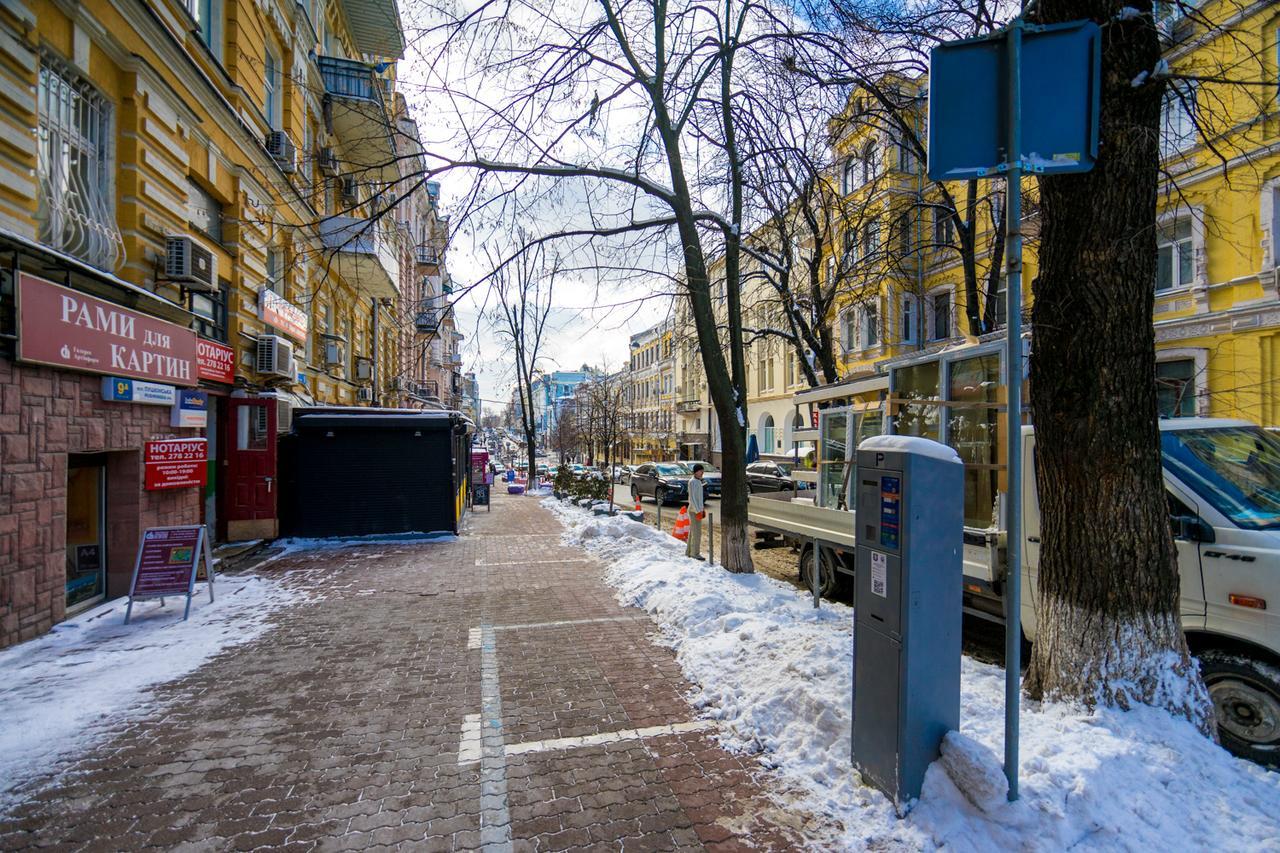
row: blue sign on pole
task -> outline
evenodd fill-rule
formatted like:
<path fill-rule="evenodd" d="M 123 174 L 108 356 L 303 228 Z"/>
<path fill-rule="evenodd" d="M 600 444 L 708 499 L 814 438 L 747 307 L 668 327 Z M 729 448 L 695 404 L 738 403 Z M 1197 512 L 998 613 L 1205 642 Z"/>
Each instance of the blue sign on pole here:
<path fill-rule="evenodd" d="M 1097 156 L 1101 47 L 1099 27 L 1089 20 L 1044 26 L 1022 24 L 1021 73 L 1021 151 L 1008 153 L 1009 89 L 1008 30 L 986 37 L 942 44 L 931 50 L 928 109 L 928 177 L 933 180 L 960 180 L 989 177 L 1004 171 L 1012 160 L 1020 160 L 1024 171 L 1049 174 L 1090 171 Z"/>

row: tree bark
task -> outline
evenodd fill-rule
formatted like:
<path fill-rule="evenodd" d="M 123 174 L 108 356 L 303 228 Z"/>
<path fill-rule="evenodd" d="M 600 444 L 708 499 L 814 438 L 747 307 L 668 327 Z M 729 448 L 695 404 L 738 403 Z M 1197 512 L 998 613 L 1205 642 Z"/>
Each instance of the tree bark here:
<path fill-rule="evenodd" d="M 1161 84 L 1130 85 L 1139 73 L 1154 68 L 1161 55 L 1147 2 L 1141 19 L 1121 20 L 1116 0 L 1043 0 L 1038 24 L 1090 17 L 1103 26 L 1100 158 L 1090 173 L 1040 178 L 1042 225 L 1033 313 L 1034 334 L 1030 394 L 1036 430 L 1036 472 L 1042 523 L 1036 611 L 1038 631 L 1025 684 L 1030 697 L 1127 708 L 1137 702 L 1165 708 L 1211 733 L 1212 708 L 1183 638 L 1178 610 L 1179 581 L 1162 480 L 1157 413 L 1152 315 L 1156 257 L 1155 236 Z"/>

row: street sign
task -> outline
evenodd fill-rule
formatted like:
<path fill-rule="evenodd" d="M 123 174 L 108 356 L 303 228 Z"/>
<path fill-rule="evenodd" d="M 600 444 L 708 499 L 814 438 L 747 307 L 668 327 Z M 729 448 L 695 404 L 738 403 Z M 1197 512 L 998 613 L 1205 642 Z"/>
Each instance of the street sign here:
<path fill-rule="evenodd" d="M 177 398 L 175 386 L 121 377 L 104 377 L 102 381 L 102 396 L 105 402 L 128 402 L 144 404 L 173 406 Z"/>
<path fill-rule="evenodd" d="M 990 177 L 1008 168 L 1011 160 L 1020 160 L 1025 171 L 1054 174 L 1090 171 L 1097 155 L 1100 93 L 1101 43 L 1099 27 L 1091 21 L 1077 21 L 1040 27 L 1023 23 L 1020 70 L 1022 94 L 1021 150 L 1011 155 L 1008 149 L 1010 104 L 1009 93 L 1008 28 L 991 36 L 946 43 L 932 49 L 930 59 L 928 118 L 928 175 L 931 180 L 960 180 Z"/>
<path fill-rule="evenodd" d="M 205 528 L 202 524 L 172 527 L 150 528 L 144 531 L 135 564 L 125 617 L 125 625 L 129 622 L 134 601 L 184 595 L 187 599 L 183 619 L 188 619 L 191 601 L 197 579 L 197 567 L 203 557 L 204 576 L 199 579 L 208 581 L 210 603 L 214 600 L 214 570 Z"/>

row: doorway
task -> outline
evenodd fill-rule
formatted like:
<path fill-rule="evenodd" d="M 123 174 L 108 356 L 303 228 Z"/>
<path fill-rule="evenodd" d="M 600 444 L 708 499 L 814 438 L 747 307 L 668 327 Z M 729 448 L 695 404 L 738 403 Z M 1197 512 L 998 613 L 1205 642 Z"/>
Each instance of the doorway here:
<path fill-rule="evenodd" d="M 106 521 L 107 471 L 105 454 L 68 454 L 65 543 L 66 547 L 65 604 L 67 615 L 92 606 L 106 597 Z"/>

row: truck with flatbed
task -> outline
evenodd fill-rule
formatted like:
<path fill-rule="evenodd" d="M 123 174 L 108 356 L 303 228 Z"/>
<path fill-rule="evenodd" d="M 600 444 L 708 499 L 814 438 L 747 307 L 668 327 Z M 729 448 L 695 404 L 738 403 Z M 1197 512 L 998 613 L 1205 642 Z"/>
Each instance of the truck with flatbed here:
<path fill-rule="evenodd" d="M 1180 616 L 1192 652 L 1197 655 L 1218 716 L 1220 742 L 1234 753 L 1265 764 L 1280 765 L 1280 588 L 1280 436 L 1246 421 L 1190 417 L 1161 419 L 1160 428 L 1166 495 L 1177 548 L 1181 585 Z M 1003 522 L 1002 427 L 996 422 L 999 388 L 983 390 L 993 404 L 975 407 L 972 400 L 948 405 L 945 393 L 929 400 L 941 410 L 937 418 L 922 417 L 916 399 L 900 397 L 889 387 L 876 406 L 849 396 L 827 398 L 825 409 L 814 405 L 813 489 L 751 495 L 748 521 L 757 531 L 758 547 L 789 546 L 797 551 L 799 580 L 811 588 L 816 564 L 820 592 L 829 596 L 850 582 L 854 569 L 854 519 L 850 484 L 856 481 L 856 445 L 870 434 L 922 434 L 953 446 L 966 464 L 963 599 L 966 614 L 1001 623 L 1006 622 L 1005 601 L 1007 538 Z M 1023 512 L 1021 629 L 1028 642 L 1036 638 L 1035 611 L 1041 528 L 1035 473 L 1035 434 L 1032 426 L 1023 426 Z M 800 405 L 822 399 L 822 389 L 808 390 Z"/>

